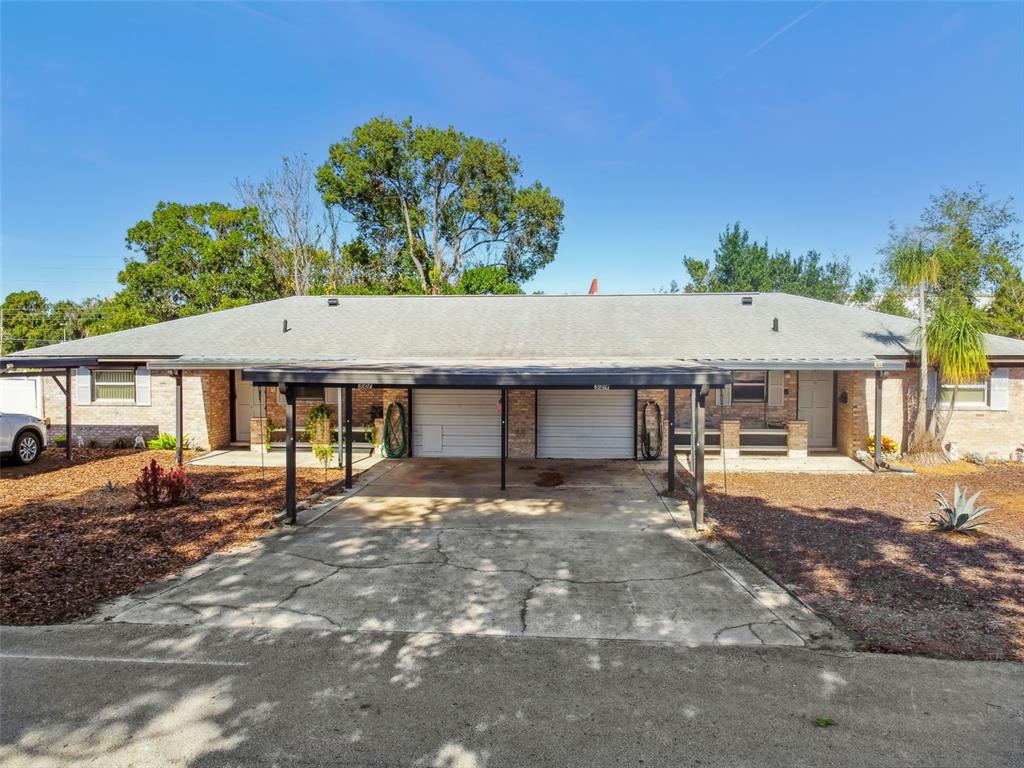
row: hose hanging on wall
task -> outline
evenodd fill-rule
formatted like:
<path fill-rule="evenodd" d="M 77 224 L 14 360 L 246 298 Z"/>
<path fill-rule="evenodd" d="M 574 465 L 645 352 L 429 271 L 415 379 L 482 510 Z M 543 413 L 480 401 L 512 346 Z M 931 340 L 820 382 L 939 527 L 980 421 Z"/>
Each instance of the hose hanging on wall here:
<path fill-rule="evenodd" d="M 641 432 L 641 454 L 645 460 L 652 460 L 660 458 L 662 451 L 663 432 L 662 423 L 662 412 L 659 404 L 653 400 L 649 400 L 644 405 L 642 413 Z"/>
<path fill-rule="evenodd" d="M 393 402 L 388 406 L 384 422 L 384 432 L 382 442 L 382 453 L 385 458 L 397 458 L 405 456 L 407 447 L 405 410 L 401 403 Z"/>

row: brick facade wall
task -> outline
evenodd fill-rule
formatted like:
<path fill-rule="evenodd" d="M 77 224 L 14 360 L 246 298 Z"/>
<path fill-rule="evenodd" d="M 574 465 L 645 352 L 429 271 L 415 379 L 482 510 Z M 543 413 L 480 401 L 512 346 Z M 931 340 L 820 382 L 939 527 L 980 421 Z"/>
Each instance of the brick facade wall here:
<path fill-rule="evenodd" d="M 946 435 L 946 444 L 954 444 L 961 457 L 968 452 L 977 452 L 1003 459 L 1009 458 L 1016 450 L 1024 445 L 1024 367 L 1009 368 L 1009 394 L 1008 411 L 972 410 L 956 410 L 951 418 Z"/>
<path fill-rule="evenodd" d="M 533 459 L 536 455 L 536 389 L 509 389 L 508 394 L 508 417 L 507 421 L 508 439 L 508 457 L 518 459 Z"/>
<path fill-rule="evenodd" d="M 975 410 L 957 410 L 952 416 L 946 436 L 946 444 L 953 443 L 961 455 L 970 451 L 1007 458 L 1024 443 L 1024 367 L 1009 368 L 1009 406 L 1007 411 Z M 861 372 L 839 372 L 837 391 L 840 399 L 845 392 L 847 403 L 837 403 L 837 446 L 840 451 L 852 456 L 858 450 L 866 450 L 867 437 L 874 434 L 874 373 Z M 882 434 L 895 439 L 905 450 L 917 402 L 918 371 L 913 369 L 901 372 L 886 372 L 883 381 L 882 408 Z"/>
<path fill-rule="evenodd" d="M 109 446 L 114 439 L 123 437 L 133 441 L 138 433 L 148 440 L 163 432 L 175 434 L 175 381 L 172 375 L 156 372 L 151 373 L 151 405 L 117 404 L 98 404 L 80 405 L 74 402 L 77 383 L 77 370 L 72 375 L 72 413 L 73 439 L 96 440 L 103 446 Z M 194 447 L 202 449 L 222 448 L 230 444 L 230 371 L 186 371 L 183 377 L 183 431 Z M 50 439 L 65 435 L 65 397 L 52 379 L 44 378 L 44 416 L 50 419 Z"/>
<path fill-rule="evenodd" d="M 768 406 L 766 402 L 756 403 L 740 403 L 734 402 L 728 406 L 720 406 L 721 390 L 713 390 L 707 395 L 706 422 L 708 428 L 718 428 L 722 419 L 739 420 L 742 428 L 764 428 L 768 424 L 781 424 L 797 417 L 798 380 L 796 371 L 784 371 L 784 398 L 781 406 Z M 682 428 L 690 428 L 690 389 L 679 389 L 676 395 L 676 424 Z"/>
<path fill-rule="evenodd" d="M 364 389 L 354 388 L 352 394 L 353 428 L 361 433 L 363 427 L 373 422 L 373 406 L 380 406 L 382 402 L 380 389 Z M 275 424 L 283 425 L 285 417 L 285 406 L 283 402 L 278 403 L 277 388 L 266 388 L 265 395 L 268 415 Z M 320 401 L 310 400 L 298 400 L 296 404 L 296 415 L 298 426 L 304 425 L 306 416 L 311 408 L 318 405 Z M 337 425 L 337 416 L 338 388 L 327 387 L 324 400 L 331 408 L 333 424 Z"/>

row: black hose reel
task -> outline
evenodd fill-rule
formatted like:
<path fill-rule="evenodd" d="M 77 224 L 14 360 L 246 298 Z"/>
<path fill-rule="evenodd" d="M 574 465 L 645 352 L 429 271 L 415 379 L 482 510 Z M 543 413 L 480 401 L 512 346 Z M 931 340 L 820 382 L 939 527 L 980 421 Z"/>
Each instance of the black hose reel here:
<path fill-rule="evenodd" d="M 654 460 L 660 458 L 662 451 L 663 434 L 662 419 L 662 413 L 660 405 L 655 400 L 649 400 L 643 405 L 641 424 L 641 454 L 644 460 Z"/>

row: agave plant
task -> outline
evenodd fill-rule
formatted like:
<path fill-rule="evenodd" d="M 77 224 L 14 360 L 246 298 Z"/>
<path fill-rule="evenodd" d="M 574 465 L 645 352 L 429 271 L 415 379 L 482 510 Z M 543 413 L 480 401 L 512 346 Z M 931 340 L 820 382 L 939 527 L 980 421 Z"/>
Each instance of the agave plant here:
<path fill-rule="evenodd" d="M 962 492 L 959 485 L 955 484 L 952 505 L 942 493 L 936 492 L 936 497 L 939 509 L 938 513 L 933 514 L 931 518 L 939 530 L 945 531 L 968 532 L 986 523 L 977 521 L 980 517 L 992 509 L 991 507 L 975 507 L 981 492 L 977 492 L 972 496 L 968 498 L 965 488 Z"/>

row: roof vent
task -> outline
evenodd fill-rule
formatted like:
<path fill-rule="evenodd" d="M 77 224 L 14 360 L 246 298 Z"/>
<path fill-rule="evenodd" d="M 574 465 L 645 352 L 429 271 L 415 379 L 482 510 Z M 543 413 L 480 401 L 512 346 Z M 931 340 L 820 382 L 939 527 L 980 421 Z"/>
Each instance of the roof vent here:
<path fill-rule="evenodd" d="M 741 304 L 745 306 L 750 306 L 753 302 L 753 296 L 743 296 L 741 300 Z"/>
<path fill-rule="evenodd" d="M 339 299 L 335 297 L 332 297 L 327 299 L 327 305 L 332 307 L 340 305 L 339 304 Z"/>

